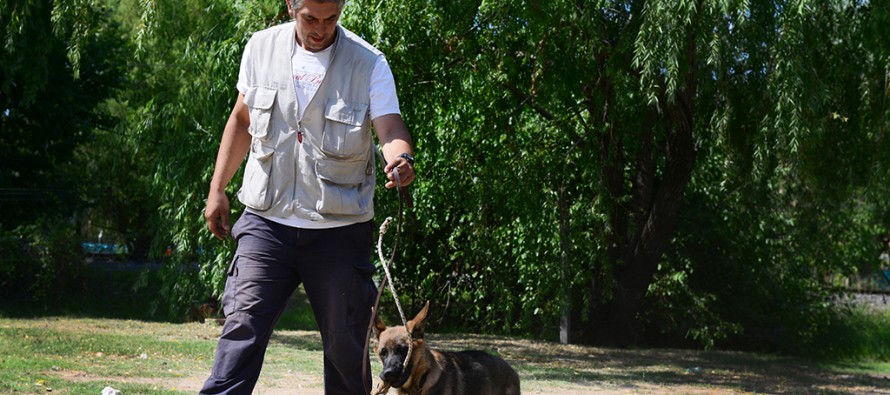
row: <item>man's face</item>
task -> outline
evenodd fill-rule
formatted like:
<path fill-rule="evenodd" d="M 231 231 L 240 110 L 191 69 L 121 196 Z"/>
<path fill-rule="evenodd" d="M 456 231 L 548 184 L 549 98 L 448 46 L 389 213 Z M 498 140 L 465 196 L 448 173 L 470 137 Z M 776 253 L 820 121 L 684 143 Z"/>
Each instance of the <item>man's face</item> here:
<path fill-rule="evenodd" d="M 313 0 L 305 0 L 302 7 L 296 10 L 292 10 L 292 14 L 296 21 L 296 33 L 298 44 L 308 51 L 315 52 L 325 49 L 333 43 L 340 11 L 337 2 L 321 2 Z"/>

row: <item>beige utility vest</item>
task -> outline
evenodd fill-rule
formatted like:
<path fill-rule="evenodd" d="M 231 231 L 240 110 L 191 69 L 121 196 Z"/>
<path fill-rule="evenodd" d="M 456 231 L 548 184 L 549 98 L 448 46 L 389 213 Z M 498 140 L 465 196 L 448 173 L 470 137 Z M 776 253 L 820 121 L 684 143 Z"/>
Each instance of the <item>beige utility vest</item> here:
<path fill-rule="evenodd" d="M 375 166 L 369 116 L 371 74 L 380 52 L 352 32 L 338 25 L 330 66 L 316 93 L 305 109 L 302 119 L 297 118 L 297 107 L 291 60 L 295 42 L 295 22 L 290 22 L 255 33 L 251 38 L 250 49 L 251 68 L 247 79 L 252 82 L 244 96 L 244 103 L 249 107 L 251 145 L 238 198 L 243 204 L 268 216 L 288 217 L 294 214 L 300 218 L 313 221 L 338 221 L 363 222 L 374 218 L 373 199 L 375 184 Z"/>

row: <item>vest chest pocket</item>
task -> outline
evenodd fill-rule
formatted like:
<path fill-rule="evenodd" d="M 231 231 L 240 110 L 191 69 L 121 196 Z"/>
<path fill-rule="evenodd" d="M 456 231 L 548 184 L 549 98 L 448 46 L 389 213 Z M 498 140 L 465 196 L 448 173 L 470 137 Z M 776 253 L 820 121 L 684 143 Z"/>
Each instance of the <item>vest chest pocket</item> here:
<path fill-rule="evenodd" d="M 325 122 L 323 135 L 322 149 L 328 156 L 346 158 L 360 156 L 364 154 L 370 144 L 370 138 L 369 128 L 362 128 L 367 118 L 368 104 L 346 102 L 341 99 L 328 99 L 325 106 Z"/>
<path fill-rule="evenodd" d="M 316 209 L 320 214 L 357 215 L 365 214 L 371 205 L 372 194 L 363 190 L 369 187 L 365 182 L 367 178 L 366 171 L 368 164 L 367 159 L 351 160 L 328 159 L 318 159 L 315 166 L 316 173 L 320 181 L 320 198 L 316 205 Z"/>
<path fill-rule="evenodd" d="M 248 207 L 258 210 L 266 210 L 270 208 L 273 200 L 274 193 L 269 188 L 269 182 L 272 170 L 274 147 L 270 147 L 263 145 L 259 139 L 253 139 L 245 168 L 242 186 L 238 194 L 239 200 Z"/>
<path fill-rule="evenodd" d="M 247 92 L 244 96 L 244 103 L 248 106 L 249 110 L 250 124 L 247 131 L 254 137 L 260 139 L 267 139 L 271 124 L 271 118 L 272 108 L 277 93 L 276 89 L 258 86 L 249 88 Z"/>

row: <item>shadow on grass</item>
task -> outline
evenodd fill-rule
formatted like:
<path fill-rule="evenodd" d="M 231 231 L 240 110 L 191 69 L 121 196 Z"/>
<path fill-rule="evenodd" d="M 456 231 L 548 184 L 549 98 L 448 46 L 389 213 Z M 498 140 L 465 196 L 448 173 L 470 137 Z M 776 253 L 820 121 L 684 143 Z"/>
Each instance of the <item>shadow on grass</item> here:
<path fill-rule="evenodd" d="M 623 387 L 646 386 L 690 386 L 717 387 L 756 393 L 808 394 L 890 394 L 890 376 L 843 372 L 818 364 L 797 359 L 750 353 L 667 349 L 610 349 L 503 338 L 481 335 L 431 335 L 427 341 L 432 347 L 447 350 L 479 349 L 492 351 L 502 356 L 526 379 L 541 381 L 560 381 L 581 384 L 611 384 Z"/>
<path fill-rule="evenodd" d="M 278 344 L 293 348 L 309 351 L 323 351 L 323 348 L 321 338 L 317 331 L 274 331 L 270 341 L 273 344 Z"/>

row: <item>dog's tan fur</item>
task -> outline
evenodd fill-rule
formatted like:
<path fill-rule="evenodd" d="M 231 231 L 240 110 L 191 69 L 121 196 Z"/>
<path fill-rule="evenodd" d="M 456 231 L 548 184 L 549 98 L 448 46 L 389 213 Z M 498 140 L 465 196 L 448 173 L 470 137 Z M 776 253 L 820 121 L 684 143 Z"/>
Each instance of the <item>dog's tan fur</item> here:
<path fill-rule="evenodd" d="M 398 395 L 519 395 L 520 388 L 518 375 L 502 358 L 479 351 L 451 352 L 439 352 L 428 347 L 424 340 L 423 324 L 428 314 L 429 302 L 423 308 L 407 325 L 407 330 L 402 326 L 388 328 L 378 316 L 375 322 L 376 343 L 374 351 L 381 359 L 384 366 L 380 376 L 384 383 L 396 388 Z M 407 353 L 408 340 L 408 331 L 411 332 L 413 350 L 406 372 L 401 369 Z"/>

